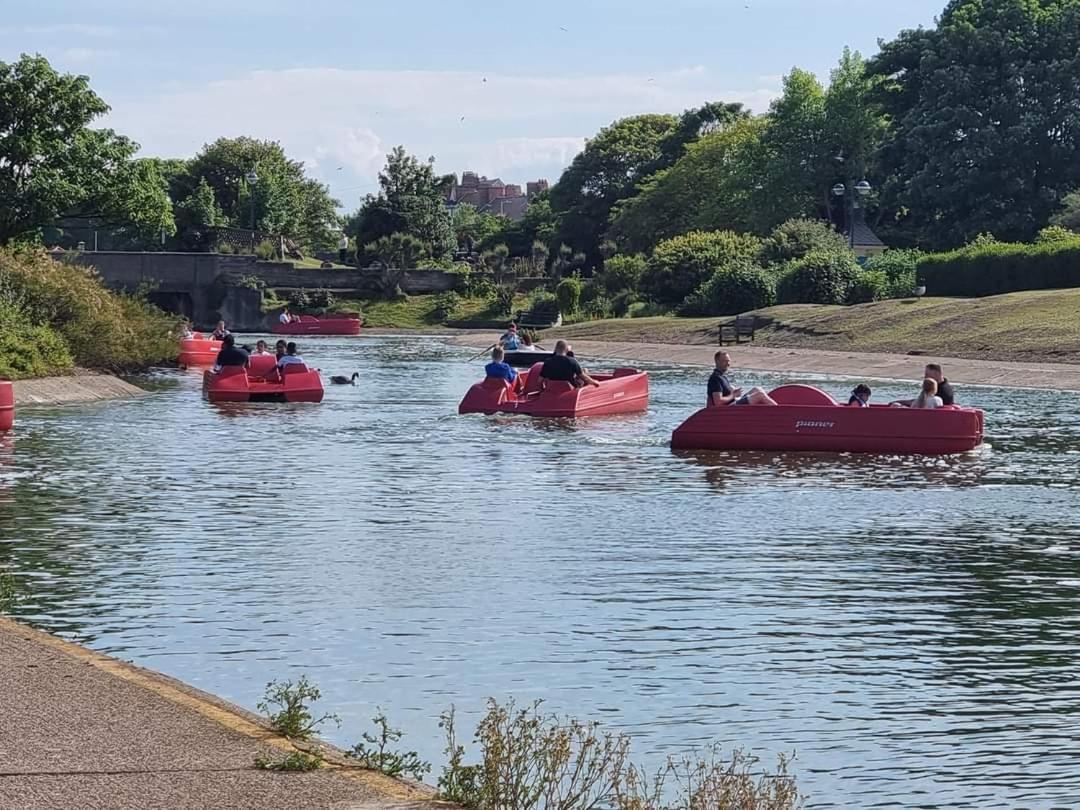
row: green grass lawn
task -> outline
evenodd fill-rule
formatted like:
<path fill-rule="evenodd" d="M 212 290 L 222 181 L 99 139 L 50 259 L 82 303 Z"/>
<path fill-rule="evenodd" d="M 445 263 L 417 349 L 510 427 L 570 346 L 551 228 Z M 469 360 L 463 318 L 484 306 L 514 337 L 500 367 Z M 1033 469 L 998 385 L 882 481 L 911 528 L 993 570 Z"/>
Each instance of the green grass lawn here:
<path fill-rule="evenodd" d="M 854 306 L 784 305 L 756 311 L 758 317 L 757 346 L 895 353 L 916 352 L 966 358 L 991 359 L 1022 359 L 1080 363 L 1080 289 L 1029 291 L 982 298 L 932 298 L 883 301 Z M 717 326 L 731 318 L 696 318 L 654 317 L 595 321 L 547 331 L 544 337 L 689 344 L 717 343 Z"/>
<path fill-rule="evenodd" d="M 356 300 L 339 300 L 333 308 L 338 311 L 358 311 L 362 313 L 365 327 L 395 329 L 428 329 L 441 326 L 451 326 L 460 328 L 483 327 L 506 322 L 507 318 L 492 312 L 489 300 L 476 298 L 461 299 L 460 305 L 451 318 L 444 322 L 435 311 L 438 296 L 434 295 L 407 296 L 399 301 L 362 299 Z M 525 300 L 524 295 L 514 302 L 514 308 L 523 307 Z"/>

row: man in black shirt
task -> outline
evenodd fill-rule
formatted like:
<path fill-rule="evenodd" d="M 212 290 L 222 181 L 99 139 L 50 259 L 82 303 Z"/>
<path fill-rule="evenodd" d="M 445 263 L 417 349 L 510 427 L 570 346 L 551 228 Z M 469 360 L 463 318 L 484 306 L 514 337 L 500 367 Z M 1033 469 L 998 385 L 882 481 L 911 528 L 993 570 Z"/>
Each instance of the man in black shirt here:
<path fill-rule="evenodd" d="M 944 376 L 941 365 L 934 363 L 925 365 L 923 379 L 933 379 L 937 385 L 937 395 L 941 400 L 943 406 L 950 406 L 955 404 L 955 395 L 954 388 Z M 913 407 L 915 400 L 899 400 L 889 404 Z"/>
<path fill-rule="evenodd" d="M 719 351 L 714 355 L 715 369 L 709 379 L 707 389 L 707 406 L 748 405 L 776 405 L 777 403 L 761 388 L 756 387 L 744 395 L 741 388 L 736 388 L 732 386 L 727 374 L 731 361 L 730 355 L 723 351 Z"/>
<path fill-rule="evenodd" d="M 231 334 L 227 334 L 223 339 L 222 344 L 222 348 L 217 357 L 216 362 L 217 367 L 233 366 L 246 367 L 249 365 L 249 357 L 248 352 L 241 348 L 235 346 L 235 337 Z"/>
<path fill-rule="evenodd" d="M 580 387 L 585 384 L 599 386 L 600 383 L 585 372 L 576 359 L 567 355 L 569 347 L 565 340 L 558 340 L 553 349 L 554 355 L 545 361 L 539 375 L 545 380 L 570 382 L 576 387 Z"/>

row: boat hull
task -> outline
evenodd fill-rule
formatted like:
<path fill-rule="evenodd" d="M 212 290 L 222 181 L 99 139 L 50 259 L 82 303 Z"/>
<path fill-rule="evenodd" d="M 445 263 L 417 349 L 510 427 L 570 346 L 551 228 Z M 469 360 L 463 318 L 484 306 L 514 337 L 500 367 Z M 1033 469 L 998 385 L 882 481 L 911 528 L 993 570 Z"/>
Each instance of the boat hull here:
<path fill-rule="evenodd" d="M 967 452 L 983 444 L 984 413 L 977 409 L 950 407 L 935 409 L 917 409 L 874 406 L 867 408 L 847 407 L 827 401 L 805 404 L 785 403 L 784 390 L 797 387 L 786 386 L 771 393 L 780 404 L 776 407 L 751 405 L 706 407 L 691 416 L 672 433 L 671 447 L 675 449 L 698 450 L 731 450 L 839 452 L 917 455 L 941 455 Z"/>
<path fill-rule="evenodd" d="M 321 335 L 352 336 L 359 335 L 361 331 L 362 319 L 354 317 L 320 318 L 304 315 L 300 319 L 287 324 L 278 322 L 272 326 L 272 334 L 291 335 Z"/>
<path fill-rule="evenodd" d="M 7 380 L 0 380 L 0 434 L 12 430 L 15 420 L 15 410 L 14 389 L 12 383 Z"/>
<path fill-rule="evenodd" d="M 537 363 L 529 370 L 520 374 L 518 383 L 513 386 L 500 379 L 489 378 L 472 386 L 459 405 L 459 414 L 521 414 L 539 417 L 574 418 L 639 412 L 647 409 L 649 396 L 648 374 L 632 369 L 618 369 L 611 375 L 593 375 L 600 383 L 600 387 L 586 386 L 577 389 L 569 383 L 557 382 L 542 382 L 539 375 L 541 364 Z"/>
<path fill-rule="evenodd" d="M 186 368 L 191 367 L 213 366 L 222 347 L 221 341 L 204 338 L 200 335 L 192 338 L 181 339 L 180 350 L 177 360 L 179 366 Z"/>
<path fill-rule="evenodd" d="M 324 395 L 324 388 L 318 371 L 302 366 L 288 366 L 282 375 L 273 369 L 265 374 L 239 367 L 226 367 L 217 372 L 209 370 L 204 372 L 203 392 L 208 401 L 217 403 L 222 402 L 321 402 Z"/>

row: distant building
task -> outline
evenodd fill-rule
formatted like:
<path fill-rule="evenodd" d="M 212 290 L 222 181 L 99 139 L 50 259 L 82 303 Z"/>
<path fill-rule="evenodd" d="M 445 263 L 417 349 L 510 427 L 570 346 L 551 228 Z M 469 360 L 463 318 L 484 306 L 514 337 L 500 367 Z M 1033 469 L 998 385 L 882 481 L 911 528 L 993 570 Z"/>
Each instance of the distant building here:
<path fill-rule="evenodd" d="M 500 178 L 490 179 L 471 171 L 467 171 L 462 174 L 461 181 L 448 192 L 447 204 L 453 206 L 463 203 L 471 204 L 479 210 L 506 217 L 512 220 L 518 220 L 523 217 L 530 199 L 549 187 L 548 181 L 543 179 L 527 183 L 527 193 L 523 193 L 520 185 L 504 183 Z"/>

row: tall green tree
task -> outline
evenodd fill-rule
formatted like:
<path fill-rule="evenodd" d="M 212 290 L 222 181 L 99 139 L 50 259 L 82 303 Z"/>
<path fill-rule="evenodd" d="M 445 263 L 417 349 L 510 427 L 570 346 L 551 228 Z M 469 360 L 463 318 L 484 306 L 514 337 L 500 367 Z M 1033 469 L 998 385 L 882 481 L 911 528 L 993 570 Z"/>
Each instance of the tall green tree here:
<path fill-rule="evenodd" d="M 162 180 L 151 164 L 133 161 L 138 145 L 110 129 L 93 129 L 90 125 L 110 109 L 90 87 L 88 77 L 57 73 L 44 57 L 24 55 L 15 63 L 0 62 L 0 244 L 31 236 L 63 215 L 92 215 L 123 223 L 134 232 L 155 231 L 163 227 L 171 231 L 171 211 Z"/>
<path fill-rule="evenodd" d="M 895 40 L 885 43 L 869 68 L 882 82 L 879 98 L 892 123 L 892 133 L 880 159 L 887 180 L 882 192 L 900 227 L 928 247 L 943 248 L 962 244 L 986 230 L 1005 240 L 1029 240 L 1045 225 L 1067 191 L 1080 185 L 1080 42 L 1080 0 L 952 0 L 933 29 L 902 32 Z"/>
<path fill-rule="evenodd" d="M 283 234 L 303 244 L 318 248 L 327 248 L 336 244 L 335 233 L 340 226 L 340 219 L 336 212 L 338 201 L 331 197 L 327 186 L 306 176 L 303 162 L 289 159 L 279 143 L 246 137 L 220 139 L 206 146 L 187 164 L 184 172 L 172 177 L 169 193 L 189 211 L 187 203 L 195 195 L 202 194 L 202 200 L 191 204 L 199 207 L 206 198 L 205 191 L 200 190 L 204 183 L 212 190 L 215 206 L 221 213 L 224 225 Z M 253 170 L 257 179 L 250 184 L 247 177 Z"/>
<path fill-rule="evenodd" d="M 453 175 L 438 175 L 434 169 L 434 158 L 423 161 L 407 153 L 403 146 L 397 146 L 387 157 L 386 167 L 379 174 L 380 192 L 376 195 L 368 195 L 358 211 L 350 218 L 348 226 L 358 245 L 366 245 L 395 234 L 408 234 L 422 241 L 435 259 L 445 257 L 456 248 L 457 243 L 445 202 L 447 189 L 456 181 Z"/>

